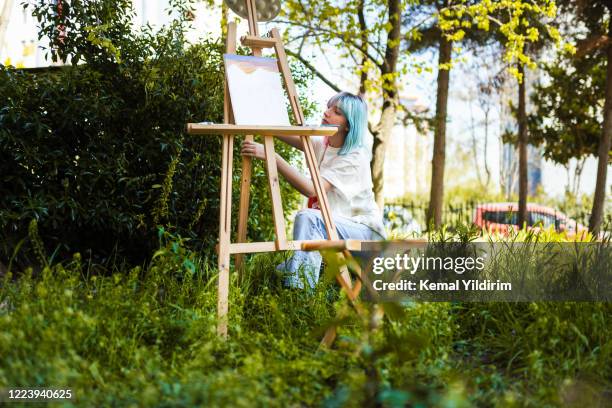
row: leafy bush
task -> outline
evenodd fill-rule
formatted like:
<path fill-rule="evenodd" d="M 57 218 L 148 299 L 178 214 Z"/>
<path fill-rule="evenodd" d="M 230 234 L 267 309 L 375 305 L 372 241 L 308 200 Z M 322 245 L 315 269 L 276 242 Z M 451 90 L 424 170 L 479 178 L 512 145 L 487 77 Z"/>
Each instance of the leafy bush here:
<path fill-rule="evenodd" d="M 513 401 L 523 400 L 523 404 L 537 406 L 544 400 L 556 405 L 596 406 L 603 401 L 606 388 L 610 386 L 610 367 L 612 363 L 612 346 L 609 340 L 611 334 L 609 320 L 611 309 L 610 303 L 540 302 L 534 303 L 466 303 L 456 308 L 456 319 L 459 329 L 457 335 L 461 340 L 457 345 L 457 350 L 464 354 L 466 368 L 472 365 L 473 387 L 479 388 L 476 398 L 497 400 L 497 404 L 506 405 Z M 519 384 L 514 384 L 503 377 L 514 378 Z"/>
<path fill-rule="evenodd" d="M 182 17 L 157 33 L 147 29 L 137 33 L 131 25 L 131 2 L 85 1 L 71 3 L 61 17 L 54 12 L 53 3 L 41 2 L 33 8 L 41 23 L 41 35 L 51 36 L 54 57 L 85 63 L 45 71 L 28 72 L 0 66 L 0 172 L 2 179 L 0 190 L 0 231 L 3 247 L 0 251 L 0 258 L 9 258 L 20 240 L 26 236 L 30 220 L 36 219 L 48 254 L 80 252 L 87 256 L 106 257 L 117 254 L 141 263 L 156 245 L 155 228 L 165 224 L 190 239 L 190 243 L 210 254 L 216 239 L 218 227 L 221 145 L 219 136 L 190 136 L 185 133 L 185 123 L 204 121 L 222 123 L 223 96 L 222 45 L 209 39 L 188 47 L 183 36 L 186 22 Z M 258 240 L 271 239 L 273 232 L 269 194 L 262 163 L 256 163 L 251 191 L 252 204 L 248 236 Z M 283 181 L 282 185 L 285 209 L 295 208 L 299 195 Z M 59 23 L 67 26 L 67 37 L 62 43 L 54 40 Z M 278 152 L 295 160 L 295 154 L 288 147 L 278 145 Z M 234 171 L 234 198 L 238 195 L 240 171 Z M 298 72 L 296 83 L 303 88 L 308 80 L 308 76 Z M 235 170 L 240 167 L 239 143 L 235 143 Z"/>
<path fill-rule="evenodd" d="M 160 405 L 252 406 L 267 405 L 345 406 L 367 401 L 372 369 L 380 372 L 380 399 L 390 401 L 406 398 L 395 387 L 419 391 L 410 402 L 435 401 L 439 391 L 444 395 L 444 385 L 413 384 L 406 378 L 392 378 L 394 374 L 410 372 L 409 366 L 422 370 L 433 359 L 444 359 L 452 333 L 448 306 L 415 306 L 410 313 L 400 314 L 404 321 L 396 320 L 384 331 L 380 330 L 371 338 L 353 318 L 340 328 L 337 350 L 326 352 L 318 348 L 322 332 L 337 310 L 346 306 L 334 287 L 323 283 L 312 293 L 283 290 L 270 273 L 283 253 L 259 255 L 246 267 L 241 278 L 233 273 L 230 286 L 230 339 L 222 342 L 216 335 L 216 269 L 186 247 L 182 237 L 160 231 L 159 247 L 148 266 L 131 268 L 118 265 L 111 275 L 97 275 L 95 268 L 78 254 L 63 262 L 46 266 L 39 276 L 32 276 L 31 267 L 14 280 L 9 272 L 0 283 L 0 387 L 40 387 L 71 388 L 78 406 L 123 405 L 155 406 Z M 370 350 L 380 353 L 382 358 L 374 358 Z M 433 312 L 436 319 L 424 319 Z"/>
<path fill-rule="evenodd" d="M 282 253 L 257 255 L 240 276 L 231 274 L 229 340 L 221 341 L 216 334 L 216 268 L 185 246 L 185 238 L 161 231 L 158 248 L 147 267 L 114 266 L 112 274 L 98 275 L 94 266 L 77 254 L 61 263 L 50 264 L 37 277 L 29 270 L 0 278 L 0 388 L 71 388 L 77 406 L 296 406 L 488 406 L 551 406 L 568 405 L 599 406 L 611 384 L 610 303 L 428 303 L 384 304 L 385 318 L 372 325 L 372 304 L 361 303 L 365 319 L 359 319 L 333 287 L 322 282 L 312 293 L 283 290 L 272 275 Z M 345 312 L 333 350 L 317 349 L 323 329 L 334 317 Z"/>

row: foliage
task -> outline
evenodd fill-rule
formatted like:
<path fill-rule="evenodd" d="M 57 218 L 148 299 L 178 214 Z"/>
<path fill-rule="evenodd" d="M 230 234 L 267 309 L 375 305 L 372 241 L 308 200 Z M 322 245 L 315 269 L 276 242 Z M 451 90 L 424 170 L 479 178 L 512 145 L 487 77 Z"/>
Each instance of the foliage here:
<path fill-rule="evenodd" d="M 222 45 L 209 39 L 188 47 L 183 37 L 184 21 L 178 20 L 157 32 L 147 29 L 136 33 L 131 24 L 131 2 L 74 2 L 64 11 L 62 23 L 68 27 L 68 37 L 61 47 L 53 50 L 58 57 L 86 63 L 33 73 L 0 66 L 0 173 L 2 177 L 0 204 L 1 258 L 9 259 L 13 247 L 26 235 L 30 220 L 36 219 L 48 254 L 79 251 L 85 255 L 107 258 L 114 253 L 141 262 L 155 245 L 156 225 L 167 225 L 191 239 L 191 244 L 211 254 L 218 230 L 220 157 L 220 137 L 190 137 L 184 133 L 185 123 L 204 121 L 222 123 L 223 98 Z M 256 163 L 251 191 L 252 203 L 249 231 L 250 239 L 269 240 L 273 233 L 268 186 L 261 163 Z M 33 11 L 41 20 L 41 35 L 52 36 L 58 20 L 50 2 L 40 2 Z M 285 210 L 294 209 L 300 196 L 282 180 Z M 300 71 L 296 77 L 297 88 L 304 89 L 310 77 Z M 104 41 L 95 40 L 88 29 L 91 19 L 97 20 L 96 32 Z M 281 154 L 293 160 L 296 155 L 287 146 L 277 146 Z M 234 172 L 234 198 L 238 195 L 240 172 Z M 234 152 L 234 168 L 239 168 L 240 159 L 238 140 Z M 305 115 L 309 114 L 312 106 L 305 104 Z"/>
<path fill-rule="evenodd" d="M 312 293 L 283 290 L 271 272 L 284 254 L 251 256 L 241 280 L 232 276 L 230 295 L 230 336 L 227 342 L 220 341 L 215 334 L 216 269 L 185 245 L 185 238 L 159 230 L 159 246 L 148 265 L 140 268 L 118 263 L 106 272 L 75 253 L 71 259 L 49 264 L 38 277 L 30 270 L 4 276 L 0 285 L 0 387 L 37 387 L 72 388 L 75 399 L 71 402 L 80 406 L 130 405 L 283 406 L 293 405 L 360 406 L 371 403 L 387 406 L 483 406 L 515 404 L 521 406 L 559 405 L 577 400 L 590 407 L 610 385 L 609 368 L 612 363 L 610 304 L 542 303 L 409 303 L 402 305 L 384 304 L 386 317 L 374 331 L 368 323 L 347 314 L 334 349 L 325 352 L 317 347 L 322 332 L 333 316 L 347 306 L 334 287 L 322 282 Z M 375 305 L 364 305 L 373 312 Z"/>
<path fill-rule="evenodd" d="M 359 1 L 342 2 L 342 7 L 338 7 L 338 3 L 333 1 L 313 2 L 307 4 L 297 1 L 288 1 L 284 11 L 290 30 L 289 46 L 303 39 L 296 53 L 300 56 L 305 45 L 311 45 L 325 52 L 326 48 L 332 45 L 340 51 L 340 60 L 349 70 L 357 75 L 365 74 L 365 91 L 377 94 L 386 86 L 392 86 L 400 72 L 385 72 L 384 59 L 387 37 L 391 29 L 386 2 L 376 1 L 363 2 Z M 400 9 L 406 2 L 401 1 Z M 360 15 L 364 16 L 361 22 Z M 398 47 L 399 43 L 393 46 Z"/>
<path fill-rule="evenodd" d="M 557 45 L 561 45 L 561 38 L 557 28 L 549 23 L 541 27 L 534 26 L 532 20 L 550 21 L 557 16 L 557 8 L 554 0 L 544 0 L 536 2 L 519 0 L 495 2 L 488 1 L 482 2 L 471 2 L 463 0 L 458 3 L 445 8 L 439 13 L 440 29 L 444 32 L 449 32 L 449 40 L 461 40 L 465 35 L 466 29 L 476 28 L 486 32 L 491 30 L 491 23 L 503 37 L 505 49 L 504 62 L 511 64 L 517 62 L 532 69 L 536 66 L 534 61 L 527 51 L 527 45 L 538 42 L 544 33 L 551 38 Z M 516 67 L 511 67 L 508 71 L 522 82 L 522 76 Z M 574 51 L 573 47 L 569 44 L 562 44 L 568 52 Z M 500 19 L 501 14 L 505 17 Z M 469 16 L 468 20 L 463 18 Z"/>
<path fill-rule="evenodd" d="M 126 34 L 130 33 L 135 15 L 130 1 L 122 0 L 113 2 L 85 0 L 47 4 L 43 1 L 24 1 L 24 8 L 29 8 L 39 23 L 39 39 L 45 38 L 49 40 L 50 46 L 49 53 L 53 61 L 65 61 L 69 59 L 74 64 L 81 62 L 92 64 L 111 64 L 137 60 L 142 57 L 148 44 L 143 41 L 129 42 L 137 38 Z M 183 22 L 179 20 L 172 24 L 174 28 L 180 30 Z"/>
<path fill-rule="evenodd" d="M 397 95 L 401 85 L 400 79 L 407 74 L 412 67 L 419 71 L 425 68 L 420 64 L 415 64 L 404 51 L 403 44 L 415 37 L 413 24 L 421 19 L 409 11 L 414 1 L 399 0 L 389 1 L 371 0 L 367 1 L 357 0 L 340 2 L 334 1 L 313 2 L 307 3 L 290 0 L 285 3 L 283 23 L 287 23 L 289 53 L 297 59 L 334 90 L 339 92 L 340 88 L 334 77 L 324 74 L 312 61 L 310 55 L 313 50 L 319 50 L 323 56 L 332 45 L 339 53 L 338 67 L 334 67 L 334 74 L 337 69 L 344 69 L 353 74 L 358 88 L 358 92 L 367 96 L 374 110 L 392 106 L 396 111 L 388 121 L 392 124 L 397 120 L 396 116 L 399 112 L 401 120 L 406 123 L 413 122 L 422 130 L 428 119 L 425 114 L 411 111 Z M 373 114 L 369 127 L 375 138 L 385 125 L 379 114 Z"/>
<path fill-rule="evenodd" d="M 588 155 L 597 155 L 603 120 L 603 102 L 600 96 L 604 94 L 605 78 L 605 60 L 598 55 L 567 61 L 556 61 L 546 66 L 545 70 L 551 81 L 546 85 L 536 84 L 531 97 L 535 110 L 530 116 L 530 140 L 532 144 L 543 144 L 543 152 L 546 157 L 560 164 L 566 164 L 572 158 L 581 158 Z"/>
<path fill-rule="evenodd" d="M 561 406 L 573 405 L 594 406 L 603 405 L 605 388 L 609 386 L 609 363 L 612 351 L 605 326 L 610 310 L 610 303 L 588 303 L 550 302 L 546 303 L 470 303 L 457 306 L 455 310 L 458 325 L 457 338 L 461 339 L 455 345 L 457 352 L 465 358 L 466 372 L 472 379 L 468 388 L 475 400 L 483 400 L 495 405 L 541 406 L 544 400 L 550 405 Z M 522 381 L 530 381 L 527 387 L 517 385 Z M 515 378 L 516 383 L 509 382 L 507 378 Z M 556 387 L 549 387 L 552 382 Z"/>
<path fill-rule="evenodd" d="M 550 22 L 558 14 L 554 0 L 546 0 L 535 2 L 519 0 L 498 2 L 478 2 L 463 0 L 456 2 L 432 1 L 422 5 L 412 1 L 400 1 L 398 9 L 403 12 L 394 17 L 387 15 L 391 2 L 379 1 L 357 1 L 343 2 L 341 7 L 332 1 L 305 4 L 301 2 L 288 2 L 285 13 L 288 23 L 295 32 L 291 39 L 299 46 L 298 55 L 307 44 L 323 49 L 333 43 L 340 51 L 342 60 L 348 61 L 348 67 L 358 75 L 365 73 L 365 90 L 377 93 L 394 82 L 400 75 L 407 72 L 409 60 L 406 55 L 400 56 L 400 65 L 395 72 L 386 72 L 383 59 L 391 27 L 390 19 L 397 18 L 402 22 L 402 32 L 397 44 L 390 45 L 411 52 L 429 44 L 442 33 L 450 41 L 461 41 L 467 34 L 472 40 L 481 41 L 478 32 L 499 32 L 504 39 L 505 51 L 504 61 L 508 63 L 518 61 L 535 68 L 535 63 L 525 50 L 528 45 L 548 36 L 557 44 L 562 44 L 557 28 L 551 24 L 545 24 L 539 28 L 530 25 L 528 17 Z M 563 44 L 566 49 L 573 50 L 571 44 Z M 436 26 L 430 25 L 430 21 L 436 21 Z M 509 16 L 500 20 L 500 15 Z M 423 66 L 414 66 L 420 71 Z M 515 67 L 512 72 L 518 74 Z M 429 3 L 434 3 L 432 8 Z"/>
<path fill-rule="evenodd" d="M 578 34 L 578 48 L 575 57 L 580 58 L 586 55 L 603 51 L 606 56 L 608 70 L 605 91 L 601 94 L 604 98 L 604 118 L 597 155 L 598 157 L 598 169 L 592 209 L 589 224 L 589 229 L 596 233 L 601 230 L 607 193 L 607 186 L 606 182 L 607 174 L 606 168 L 609 163 L 612 143 L 610 134 L 612 123 L 609 119 L 612 112 L 612 82 L 610 70 L 612 58 L 612 46 L 609 41 L 612 34 L 611 18 L 612 14 L 612 3 L 606 0 L 598 1 L 575 1 L 559 0 L 562 9 L 567 11 L 570 17 L 568 23 Z M 583 28 L 587 28 L 586 33 L 582 32 Z"/>
<path fill-rule="evenodd" d="M 574 29 L 581 30 L 586 27 L 589 34 L 597 36 L 606 34 L 607 23 L 610 17 L 609 2 L 606 0 L 591 0 L 593 1 L 580 0 L 576 1 L 572 0 L 556 0 L 556 3 L 561 11 L 565 12 L 569 18 L 567 24 Z M 578 53 L 585 51 L 579 48 Z M 583 23 L 583 27 L 579 26 Z"/>
<path fill-rule="evenodd" d="M 596 50 L 585 55 L 579 56 L 558 55 L 555 61 L 545 65 L 546 82 L 535 85 L 531 98 L 535 111 L 529 116 L 530 142 L 534 144 L 543 144 L 545 157 L 564 165 L 572 158 L 582 158 L 588 155 L 596 156 L 603 126 L 603 115 L 606 78 L 606 56 L 604 50 Z M 567 36 L 574 39 L 581 37 L 580 29 L 574 26 Z M 591 16 L 590 23 L 601 18 L 599 14 L 597 17 Z"/>

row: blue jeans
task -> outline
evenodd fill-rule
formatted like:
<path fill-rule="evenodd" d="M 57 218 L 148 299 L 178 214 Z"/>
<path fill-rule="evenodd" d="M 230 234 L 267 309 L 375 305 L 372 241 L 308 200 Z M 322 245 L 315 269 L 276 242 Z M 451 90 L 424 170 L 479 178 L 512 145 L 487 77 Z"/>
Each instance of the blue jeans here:
<path fill-rule="evenodd" d="M 323 256 L 317 251 L 295 251 L 291 258 L 277 266 L 276 270 L 285 273 L 284 286 L 303 289 L 305 280 L 310 288 L 314 288 L 318 280 Z M 293 240 L 306 240 L 327 239 L 327 233 L 321 212 L 313 209 L 306 209 L 298 212 L 295 219 L 293 233 Z M 355 222 L 348 218 L 340 216 L 333 216 L 339 239 L 377 240 L 382 239 L 380 235 L 366 225 Z"/>

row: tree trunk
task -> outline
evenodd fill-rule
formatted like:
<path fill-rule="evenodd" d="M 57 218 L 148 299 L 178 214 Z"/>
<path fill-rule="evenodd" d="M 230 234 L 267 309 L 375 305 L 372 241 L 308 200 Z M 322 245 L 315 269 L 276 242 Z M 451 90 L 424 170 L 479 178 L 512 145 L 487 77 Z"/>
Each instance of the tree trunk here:
<path fill-rule="evenodd" d="M 221 21 L 220 25 L 221 27 L 221 44 L 225 44 L 226 42 L 228 23 L 228 6 L 227 6 L 225 1 L 221 1 Z"/>
<path fill-rule="evenodd" d="M 572 197 L 577 200 L 579 192 L 580 183 L 581 181 L 581 177 L 584 167 L 586 160 L 586 155 L 580 159 L 576 159 L 576 165 L 574 171 L 573 182 L 571 190 Z"/>
<path fill-rule="evenodd" d="M 367 28 L 364 11 L 365 5 L 363 0 L 359 0 L 358 7 L 358 17 L 361 36 L 361 47 L 366 50 L 368 49 Z M 361 63 L 361 67 L 359 91 L 359 95 L 365 96 L 366 92 L 366 82 L 368 78 L 368 74 L 364 67 L 367 61 L 367 56 L 363 55 Z"/>
<path fill-rule="evenodd" d="M 384 206 L 384 197 L 383 193 L 384 181 L 384 160 L 387 143 L 394 127 L 396 114 L 396 101 L 392 95 L 384 99 L 381 117 L 377 127 L 378 131 L 374 136 L 372 151 L 371 172 L 372 170 L 373 190 L 377 205 L 382 209 Z"/>
<path fill-rule="evenodd" d="M 502 136 L 506 129 L 502 120 L 498 120 L 499 127 L 498 136 L 498 142 L 499 150 L 498 163 L 500 186 L 499 192 L 506 197 L 509 195 L 510 175 L 510 171 L 512 164 L 510 160 L 506 161 L 506 152 L 505 143 Z M 498 100 L 499 104 L 497 108 L 498 117 L 503 117 L 506 106 L 506 104 L 503 97 L 500 96 Z M 500 86 L 500 91 L 505 84 L 505 80 Z"/>
<path fill-rule="evenodd" d="M 384 161 L 386 146 L 395 124 L 397 100 L 397 63 L 399 56 L 399 49 L 401 21 L 400 2 L 399 0 L 388 1 L 388 17 L 391 28 L 388 34 L 384 60 L 381 66 L 381 75 L 383 79 L 383 100 L 381 117 L 373 136 L 372 156 L 371 167 L 373 183 L 373 190 L 376 202 L 381 210 L 384 206 L 384 198 L 383 194 L 384 178 Z"/>
<path fill-rule="evenodd" d="M 484 124 L 485 128 L 484 133 L 484 169 L 486 177 L 485 187 L 487 191 L 490 183 L 491 176 L 491 172 L 488 163 L 488 149 L 489 127 L 489 112 L 490 108 L 488 108 L 483 112 L 485 113 Z"/>
<path fill-rule="evenodd" d="M 446 127 L 449 84 L 450 69 L 440 69 L 439 67 L 437 81 L 436 110 L 436 118 L 434 134 L 434 146 L 432 162 L 432 173 L 429 205 L 427 213 L 428 228 L 432 222 L 436 229 L 442 225 L 442 214 L 444 187 L 445 149 Z M 448 41 L 444 36 L 441 36 L 439 46 L 439 64 L 447 64 L 451 62 L 452 48 L 452 42 Z"/>
<path fill-rule="evenodd" d="M 519 189 L 518 212 L 518 224 L 520 229 L 527 221 L 527 206 L 528 184 L 528 168 L 527 145 L 528 141 L 527 128 L 525 85 L 524 65 L 519 62 L 518 70 L 521 75 L 521 80 L 519 83 L 518 120 L 519 133 L 518 138 L 519 166 Z"/>
<path fill-rule="evenodd" d="M 607 56 L 606 89 L 605 93 L 604 116 L 603 127 L 598 152 L 598 162 L 596 186 L 594 194 L 593 205 L 589 222 L 589 229 L 594 234 L 598 234 L 600 230 L 603 219 L 603 214 L 605 202 L 606 190 L 607 167 L 609 162 L 609 154 L 611 147 L 612 125 L 612 44 L 608 44 L 606 52 Z M 612 24 L 609 24 L 608 33 L 608 37 L 612 36 Z M 612 15 L 612 6 L 609 6 L 609 14 Z"/>
<path fill-rule="evenodd" d="M 564 166 L 567 172 L 567 177 L 565 189 L 565 195 L 566 197 L 573 194 L 573 186 L 571 174 L 571 163 L 568 161 Z"/>

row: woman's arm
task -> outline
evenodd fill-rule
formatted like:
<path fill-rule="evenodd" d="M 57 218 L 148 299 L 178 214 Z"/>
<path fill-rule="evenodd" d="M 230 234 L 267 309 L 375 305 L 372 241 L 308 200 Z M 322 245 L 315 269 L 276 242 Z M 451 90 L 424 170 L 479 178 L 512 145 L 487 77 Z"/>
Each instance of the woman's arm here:
<path fill-rule="evenodd" d="M 302 194 L 308 197 L 312 197 L 316 195 L 312 179 L 305 176 L 299 171 L 286 162 L 277 152 L 276 155 L 276 161 L 278 170 L 289 183 Z M 326 192 L 330 190 L 332 186 L 326 179 L 322 179 L 322 185 Z"/>
<path fill-rule="evenodd" d="M 276 138 L 277 138 L 284 142 L 301 151 L 305 151 L 303 149 L 303 145 L 300 137 L 290 136 L 276 136 Z"/>
<path fill-rule="evenodd" d="M 304 151 L 302 142 L 300 137 L 292 136 L 275 136 L 275 137 L 288 144 L 302 151 Z M 326 126 L 330 126 L 334 127 L 331 125 L 324 125 Z"/>
<path fill-rule="evenodd" d="M 299 171 L 286 162 L 277 152 L 276 155 L 276 162 L 278 170 L 285 179 L 297 190 L 306 197 L 311 197 L 315 196 L 315 191 L 313 183 L 311 179 L 305 176 Z M 242 145 L 241 154 L 244 155 L 260 159 L 265 159 L 265 153 L 263 145 L 254 142 L 250 142 L 245 140 Z M 322 179 L 322 185 L 327 193 L 332 187 L 331 183 L 324 179 Z"/>

